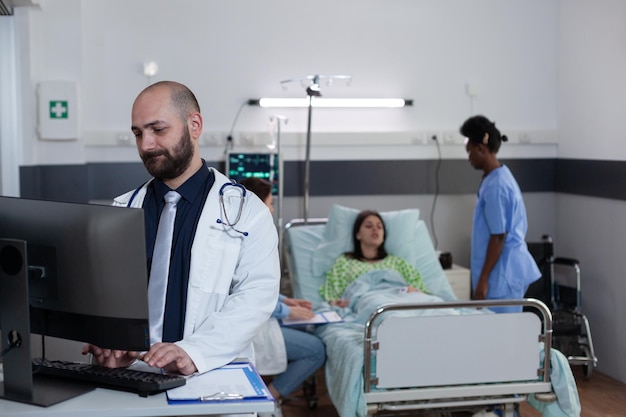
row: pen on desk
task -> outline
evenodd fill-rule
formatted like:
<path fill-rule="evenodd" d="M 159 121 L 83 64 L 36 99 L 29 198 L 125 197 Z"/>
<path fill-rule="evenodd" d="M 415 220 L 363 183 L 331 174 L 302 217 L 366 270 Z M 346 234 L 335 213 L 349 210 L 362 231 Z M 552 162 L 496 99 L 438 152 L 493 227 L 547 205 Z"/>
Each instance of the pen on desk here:
<path fill-rule="evenodd" d="M 215 393 L 210 395 L 202 396 L 199 397 L 199 401 L 211 401 L 232 400 L 239 400 L 245 398 L 241 394 L 221 392 L 217 392 Z"/>

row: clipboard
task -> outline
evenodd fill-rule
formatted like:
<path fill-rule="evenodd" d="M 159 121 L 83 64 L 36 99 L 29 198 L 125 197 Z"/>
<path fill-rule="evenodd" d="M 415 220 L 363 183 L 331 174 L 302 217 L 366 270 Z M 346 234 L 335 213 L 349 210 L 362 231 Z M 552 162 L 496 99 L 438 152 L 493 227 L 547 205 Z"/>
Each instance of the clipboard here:
<path fill-rule="evenodd" d="M 267 387 L 253 365 L 249 362 L 234 362 L 202 374 L 195 375 L 188 377 L 185 385 L 166 391 L 168 404 L 216 403 L 226 403 L 236 401 L 274 401 Z"/>
<path fill-rule="evenodd" d="M 313 318 L 304 320 L 300 319 L 291 319 L 287 318 L 281 319 L 281 324 L 288 327 L 291 326 L 295 326 L 318 325 L 323 324 L 343 322 L 343 318 L 337 313 L 334 311 L 324 311 L 316 314 Z"/>

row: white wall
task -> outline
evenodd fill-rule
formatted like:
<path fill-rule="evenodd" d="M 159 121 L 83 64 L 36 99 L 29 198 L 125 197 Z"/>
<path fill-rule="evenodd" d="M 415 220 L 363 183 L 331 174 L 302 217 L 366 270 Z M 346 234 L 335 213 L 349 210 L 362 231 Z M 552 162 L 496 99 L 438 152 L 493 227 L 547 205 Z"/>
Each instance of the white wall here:
<path fill-rule="evenodd" d="M 311 74 L 350 74 L 353 78 L 349 86 L 340 81 L 321 87 L 325 96 L 373 97 L 398 96 L 415 99 L 413 108 L 387 110 L 314 110 L 312 159 L 408 159 L 438 158 L 434 144 L 415 145 L 413 132 L 456 132 L 461 122 L 473 112 L 485 112 L 516 143 L 515 132 L 530 132 L 530 144 L 508 143 L 501 149 L 500 158 L 557 157 L 557 147 L 557 131 L 557 0 L 472 0 L 318 1 L 314 7 L 288 0 L 180 1 L 130 0 L 42 0 L 40 9 L 27 9 L 29 19 L 18 20 L 18 35 L 28 42 L 29 60 L 23 63 L 31 82 L 22 88 L 24 114 L 23 127 L 24 164 L 45 164 L 126 161 L 138 161 L 134 145 L 118 145 L 117 135 L 129 133 L 130 108 L 135 95 L 150 82 L 171 78 L 186 83 L 197 93 L 205 119 L 205 130 L 228 133 L 243 102 L 263 96 L 303 97 L 305 88 L 296 82 L 281 90 L 280 80 Z M 82 136 L 77 141 L 63 142 L 40 141 L 36 136 L 35 88 L 40 81 L 57 79 L 78 81 Z M 306 110 L 281 110 L 290 120 L 281 130 L 294 145 L 285 149 L 285 160 L 304 160 L 303 136 L 306 129 Z M 236 140 L 239 132 L 267 132 L 269 116 L 278 111 L 243 107 L 234 130 Z M 444 244 L 464 261 L 468 240 L 445 220 L 439 230 Z M 469 209 L 463 196 L 438 205 L 437 219 L 468 219 Z M 467 158 L 461 143 L 441 144 L 442 158 Z M 325 216 L 332 199 L 311 199 L 311 216 Z M 224 155 L 222 146 L 202 146 L 203 158 L 216 161 Z M 151 59 L 159 63 L 159 73 L 151 80 L 143 75 L 143 62 Z M 391 196 L 376 202 L 381 209 L 387 204 L 403 208 L 405 197 Z M 285 211 L 299 214 L 300 199 L 286 200 Z M 552 201 L 542 201 L 536 213 L 552 213 Z M 478 90 L 473 99 L 465 91 L 468 83 Z M 350 139 L 337 139 L 332 132 L 341 132 Z"/>
<path fill-rule="evenodd" d="M 626 135 L 623 123 L 626 113 L 626 3 L 619 0 L 586 1 L 582 0 L 565 0 L 560 2 L 559 29 L 559 117 L 560 131 L 559 156 L 563 158 L 609 160 L 626 160 Z M 615 378 L 626 382 L 626 335 L 623 324 L 625 310 L 623 300 L 626 295 L 626 283 L 624 279 L 623 250 L 626 246 L 626 202 L 568 195 L 559 195 L 557 201 L 557 250 L 563 256 L 578 257 L 581 261 L 583 311 L 589 318 L 599 361 L 599 369 Z"/>
<path fill-rule="evenodd" d="M 305 88 L 296 81 L 283 90 L 279 81 L 309 74 L 350 74 L 353 78 L 349 86 L 340 81 L 321 87 L 325 96 L 374 97 L 398 96 L 414 99 L 414 107 L 388 110 L 314 110 L 312 159 L 430 159 L 439 157 L 434 144 L 414 145 L 415 133 L 456 132 L 461 122 L 472 113 L 484 112 L 517 143 L 516 131 L 530 133 L 530 144 L 507 143 L 499 154 L 503 158 L 557 157 L 557 70 L 556 61 L 558 2 L 554 0 L 471 0 L 319 1 L 313 7 L 289 0 L 179 1 L 130 0 L 42 0 L 40 9 L 28 9 L 29 18 L 18 21 L 18 34 L 29 42 L 30 62 L 24 63 L 31 82 L 22 88 L 24 113 L 23 128 L 24 164 L 138 161 L 133 143 L 118 146 L 117 135 L 128 135 L 131 103 L 138 92 L 149 83 L 161 79 L 176 79 L 189 85 L 198 95 L 205 119 L 205 131 L 230 132 L 237 112 L 247 99 L 265 96 L 303 97 Z M 40 81 L 59 79 L 78 81 L 82 136 L 76 141 L 52 142 L 36 139 L 35 88 Z M 304 160 L 303 136 L 306 129 L 306 110 L 279 110 L 290 119 L 282 128 L 284 141 L 294 144 L 284 149 L 285 160 Z M 240 132 L 268 132 L 269 117 L 278 111 L 243 107 L 234 129 L 236 141 Z M 438 218 L 468 219 L 463 196 L 438 205 Z M 466 240 L 445 222 L 440 229 L 449 250 L 467 253 Z M 442 143 L 442 158 L 467 158 L 461 143 Z M 328 199 L 311 198 L 311 216 L 324 216 L 328 211 Z M 223 146 L 202 146 L 202 156 L 209 160 L 222 159 Z M 159 63 L 159 73 L 151 80 L 143 75 L 143 62 L 151 59 Z M 285 211 L 299 213 L 300 199 L 285 202 Z M 390 195 L 389 204 L 401 207 L 407 199 Z M 467 96 L 467 83 L 477 89 L 476 97 Z M 537 212 L 552 212 L 549 201 Z"/>
<path fill-rule="evenodd" d="M 626 131 L 623 123 L 626 116 L 626 83 L 624 77 L 626 66 L 626 2 L 619 0 L 601 0 L 592 2 L 583 0 L 562 1 L 559 22 L 559 104 L 560 144 L 559 153 L 561 158 L 616 160 L 626 160 Z"/>
<path fill-rule="evenodd" d="M 349 86 L 340 81 L 321 88 L 326 96 L 373 97 L 397 96 L 415 99 L 414 107 L 400 110 L 315 110 L 313 120 L 313 132 L 369 132 L 454 131 L 471 112 L 482 112 L 494 119 L 503 130 L 553 132 L 557 131 L 556 0 L 476 0 L 465 2 L 451 0 L 341 1 L 320 0 L 313 6 L 287 0 L 180 1 L 127 0 L 43 0 L 40 9 L 29 9 L 31 20 L 19 28 L 23 37 L 30 34 L 31 82 L 21 93 L 31 98 L 40 80 L 74 80 L 79 83 L 82 138 L 75 142 L 53 143 L 37 140 L 30 120 L 23 121 L 30 127 L 22 141 L 32 144 L 32 151 L 25 154 L 25 164 L 97 161 L 113 153 L 126 160 L 136 155 L 129 149 L 100 152 L 84 145 L 94 142 L 116 146 L 118 132 L 128 133 L 130 107 L 136 94 L 150 82 L 172 78 L 187 84 L 197 93 L 205 118 L 205 130 L 229 132 L 242 102 L 263 96 L 303 97 L 305 88 L 296 82 L 281 90 L 280 80 L 313 74 L 347 74 L 353 77 Z M 248 106 L 242 110 L 234 132 L 267 132 L 269 116 L 277 112 Z M 306 110 L 280 111 L 291 119 L 283 132 L 306 132 Z M 143 75 L 143 61 L 154 60 L 159 64 L 159 73 L 151 80 Z M 479 91 L 473 100 L 465 93 L 468 82 Z M 34 114 L 34 98 L 25 110 Z"/>

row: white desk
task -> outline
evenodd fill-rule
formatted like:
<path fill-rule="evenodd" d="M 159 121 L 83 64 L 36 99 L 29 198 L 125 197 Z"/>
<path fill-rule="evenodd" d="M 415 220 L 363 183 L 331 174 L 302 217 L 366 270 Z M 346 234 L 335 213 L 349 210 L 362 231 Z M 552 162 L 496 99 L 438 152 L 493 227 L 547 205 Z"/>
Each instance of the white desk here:
<path fill-rule="evenodd" d="M 132 393 L 98 388 L 91 392 L 57 404 L 49 407 L 42 407 L 5 400 L 0 400 L 0 415 L 4 417 L 111 417 L 170 416 L 205 415 L 263 412 L 270 412 L 274 410 L 274 401 L 238 401 L 214 403 L 168 405 L 165 393 L 144 398 Z"/>
<path fill-rule="evenodd" d="M 274 410 L 274 402 L 270 400 L 255 400 L 220 402 L 209 402 L 193 404 L 168 404 L 165 392 L 145 398 L 133 393 L 99 388 L 93 391 L 48 407 L 42 407 L 0 399 L 0 417 L 123 417 L 166 416 L 210 415 L 264 412 L 270 412 Z"/>

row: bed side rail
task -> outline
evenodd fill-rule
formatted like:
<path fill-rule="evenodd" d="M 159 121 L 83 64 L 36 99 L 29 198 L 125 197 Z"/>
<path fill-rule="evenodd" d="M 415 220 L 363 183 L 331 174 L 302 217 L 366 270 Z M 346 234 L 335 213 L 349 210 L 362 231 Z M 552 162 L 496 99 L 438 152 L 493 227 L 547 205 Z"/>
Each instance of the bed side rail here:
<path fill-rule="evenodd" d="M 293 227 L 311 225 L 315 225 L 326 224 L 328 220 L 328 218 L 311 218 L 307 219 L 301 218 L 297 218 L 289 221 L 284 227 L 285 230 L 289 229 Z"/>
<path fill-rule="evenodd" d="M 279 239 L 281 248 L 280 249 L 281 262 L 284 266 L 285 270 L 283 271 L 285 274 L 289 274 L 287 270 L 288 266 L 286 260 L 288 259 L 287 252 L 288 249 L 286 244 L 284 242 L 288 235 L 287 233 L 289 229 L 297 227 L 305 226 L 320 225 L 324 225 L 328 222 L 328 218 L 311 218 L 307 219 L 301 218 L 296 218 L 291 220 L 280 230 L 280 234 Z"/>
<path fill-rule="evenodd" d="M 373 340 L 373 334 L 380 322 L 379 317 L 386 313 L 394 311 L 421 310 L 456 308 L 480 308 L 500 306 L 525 306 L 530 307 L 537 311 L 542 319 L 542 330 L 538 340 L 544 343 L 545 358 L 549 358 L 550 354 L 552 335 L 552 318 L 550 310 L 543 302 L 533 299 L 523 299 L 519 300 L 490 300 L 456 301 L 429 303 L 421 303 L 391 304 L 380 306 L 370 317 L 365 326 L 364 361 L 364 393 L 370 393 L 372 386 L 371 374 L 372 370 L 372 350 L 378 349 L 378 341 Z M 544 382 L 550 382 L 550 360 L 544 360 L 543 370 L 538 371 Z M 431 319 L 444 318 L 443 316 L 414 317 L 420 319 Z M 488 316 L 505 316 L 509 314 L 534 314 L 532 313 L 508 313 Z M 460 319 L 469 318 L 476 315 L 462 315 Z"/>
<path fill-rule="evenodd" d="M 292 253 L 290 247 L 290 236 L 288 232 L 292 229 L 296 229 L 305 226 L 318 226 L 325 225 L 329 218 L 311 218 L 307 219 L 301 218 L 297 218 L 289 221 L 280 231 L 279 242 L 280 242 L 279 246 L 280 262 L 282 266 L 282 281 L 281 286 L 285 286 L 287 294 L 292 294 L 294 287 L 294 275 L 295 267 L 293 261 Z"/>

